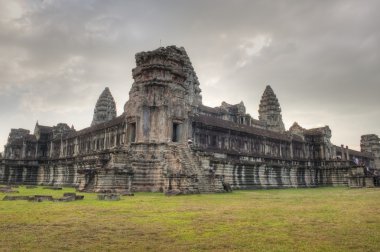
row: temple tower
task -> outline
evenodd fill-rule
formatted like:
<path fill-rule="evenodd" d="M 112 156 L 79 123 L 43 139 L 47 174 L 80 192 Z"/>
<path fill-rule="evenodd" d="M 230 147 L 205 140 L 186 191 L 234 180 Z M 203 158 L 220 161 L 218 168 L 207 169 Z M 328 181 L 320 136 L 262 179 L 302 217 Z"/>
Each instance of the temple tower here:
<path fill-rule="evenodd" d="M 116 105 L 113 97 L 108 87 L 106 87 L 99 97 L 96 104 L 94 111 L 93 120 L 91 124 L 91 126 L 92 126 L 109 121 L 115 118 L 116 116 Z"/>
<path fill-rule="evenodd" d="M 374 167 L 371 167 L 380 170 L 380 139 L 378 136 L 378 135 L 373 134 L 370 134 L 366 135 L 362 135 L 361 138 L 361 151 L 364 152 L 371 152 L 374 158 Z"/>
<path fill-rule="evenodd" d="M 190 135 L 190 127 L 189 118 L 194 108 L 201 104 L 201 97 L 198 79 L 184 48 L 179 48 L 175 46 L 168 46 L 159 48 L 153 51 L 143 52 L 136 54 L 136 67 L 132 72 L 134 80 L 131 90 L 129 94 L 129 99 L 125 105 L 124 110 L 127 116 L 127 136 L 129 142 L 150 143 L 159 143 L 176 142 L 185 143 Z"/>
<path fill-rule="evenodd" d="M 268 129 L 271 130 L 279 132 L 284 132 L 285 128 L 282 119 L 281 110 L 280 105 L 276 96 L 272 88 L 268 85 L 265 90 L 262 96 L 260 103 L 258 113 L 259 111 L 259 120 L 262 121 L 266 122 Z"/>

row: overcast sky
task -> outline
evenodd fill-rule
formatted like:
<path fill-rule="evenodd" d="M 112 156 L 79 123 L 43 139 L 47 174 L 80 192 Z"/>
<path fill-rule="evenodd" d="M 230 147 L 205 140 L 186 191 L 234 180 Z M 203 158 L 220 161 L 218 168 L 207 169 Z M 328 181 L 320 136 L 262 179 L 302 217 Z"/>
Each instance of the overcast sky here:
<path fill-rule="evenodd" d="M 281 104 L 284 122 L 287 129 L 296 121 L 305 128 L 329 125 L 333 133 L 332 142 L 338 145 L 343 144 L 355 149 L 360 149 L 360 135 L 371 133 L 380 134 L 380 27 L 380 1 L 305 1 L 255 1 L 251 0 L 217 1 L 200 0 L 196 1 L 153 1 L 55 0 L 18 1 L 0 0 L 0 151 L 2 151 L 11 128 L 25 128 L 33 131 L 37 119 L 41 125 L 55 125 L 61 121 L 80 129 L 90 126 L 96 99 L 107 85 L 110 89 L 117 104 L 118 115 L 122 113 L 132 82 L 131 70 L 135 65 L 134 54 L 140 51 L 154 50 L 160 46 L 175 45 L 185 47 L 200 80 L 204 105 L 219 106 L 222 101 L 235 104 L 243 100 L 249 113 L 257 119 L 259 102 L 266 85 L 271 85 Z"/>

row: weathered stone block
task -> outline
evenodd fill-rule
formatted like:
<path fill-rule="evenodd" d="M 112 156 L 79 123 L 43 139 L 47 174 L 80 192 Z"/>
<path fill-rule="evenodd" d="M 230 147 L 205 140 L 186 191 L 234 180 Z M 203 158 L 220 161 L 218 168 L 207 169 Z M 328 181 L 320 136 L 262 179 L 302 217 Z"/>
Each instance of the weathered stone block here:
<path fill-rule="evenodd" d="M 75 201 L 76 199 L 76 197 L 71 195 L 69 196 L 65 196 L 56 200 L 57 201 L 66 202 Z"/>
<path fill-rule="evenodd" d="M 57 190 L 61 190 L 64 188 L 61 187 L 53 186 L 49 186 L 47 187 L 43 187 L 43 189 Z"/>
<path fill-rule="evenodd" d="M 114 201 L 116 201 L 120 200 L 120 195 L 118 194 L 98 194 L 97 196 L 98 200 Z"/>
<path fill-rule="evenodd" d="M 7 201 L 20 200 L 29 200 L 29 196 L 12 196 L 6 195 L 3 199 L 3 201 Z"/>
<path fill-rule="evenodd" d="M 10 187 L 1 187 L 0 190 L 0 192 L 5 193 L 19 193 L 19 191 L 15 190 L 14 190 Z"/>
<path fill-rule="evenodd" d="M 83 200 L 84 199 L 84 195 L 76 195 L 75 198 L 75 200 Z"/>
<path fill-rule="evenodd" d="M 76 193 L 64 193 L 63 195 L 64 197 L 71 196 L 75 197 L 76 195 Z"/>
<path fill-rule="evenodd" d="M 29 201 L 39 202 L 48 201 L 53 201 L 53 199 L 54 201 L 53 196 L 49 195 L 36 195 L 29 197 Z"/>
<path fill-rule="evenodd" d="M 166 192 L 165 193 L 166 196 L 174 196 L 181 195 L 182 193 L 180 190 L 176 189 L 172 190 L 170 190 Z"/>
<path fill-rule="evenodd" d="M 134 193 L 128 191 L 126 192 L 122 192 L 121 195 L 124 196 L 134 196 Z"/>

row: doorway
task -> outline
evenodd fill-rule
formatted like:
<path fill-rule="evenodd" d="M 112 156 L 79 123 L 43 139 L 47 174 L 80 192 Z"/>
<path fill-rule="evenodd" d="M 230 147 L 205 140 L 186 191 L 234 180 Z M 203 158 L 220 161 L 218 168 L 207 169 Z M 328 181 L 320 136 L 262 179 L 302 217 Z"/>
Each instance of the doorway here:
<path fill-rule="evenodd" d="M 130 123 L 128 129 L 128 138 L 130 143 L 132 143 L 136 141 L 136 123 Z"/>
<path fill-rule="evenodd" d="M 180 139 L 180 124 L 176 123 L 173 123 L 172 132 L 172 142 L 178 142 Z"/>

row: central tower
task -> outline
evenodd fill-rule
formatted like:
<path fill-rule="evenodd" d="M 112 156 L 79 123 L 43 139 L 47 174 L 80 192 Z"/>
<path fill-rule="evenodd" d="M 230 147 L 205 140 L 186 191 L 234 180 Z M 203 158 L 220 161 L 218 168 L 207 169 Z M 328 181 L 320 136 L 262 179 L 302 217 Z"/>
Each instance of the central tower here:
<path fill-rule="evenodd" d="M 270 130 L 280 132 L 282 133 L 286 131 L 285 130 L 284 124 L 282 118 L 280 105 L 276 96 L 272 88 L 268 85 L 265 90 L 262 96 L 259 107 L 259 120 L 264 122 L 267 124 L 267 128 Z"/>
<path fill-rule="evenodd" d="M 165 48 L 161 47 L 153 51 L 143 52 L 136 54 L 136 67 L 132 71 L 134 81 L 129 95 L 129 99 L 125 105 L 124 110 L 127 116 L 127 134 L 129 142 L 146 143 L 180 142 L 185 143 L 189 137 L 189 117 L 195 107 L 201 104 L 201 97 L 198 79 L 196 75 L 186 52 L 183 47 L 169 46 Z"/>

